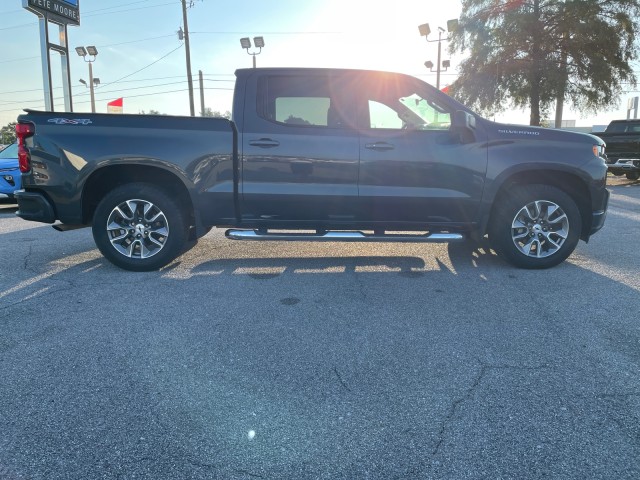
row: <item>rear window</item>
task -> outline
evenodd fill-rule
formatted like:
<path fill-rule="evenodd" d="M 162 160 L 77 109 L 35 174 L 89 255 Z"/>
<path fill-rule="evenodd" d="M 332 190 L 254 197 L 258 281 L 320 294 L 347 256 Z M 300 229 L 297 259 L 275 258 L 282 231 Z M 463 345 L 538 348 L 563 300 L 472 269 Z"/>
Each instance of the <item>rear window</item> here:
<path fill-rule="evenodd" d="M 258 86 L 258 112 L 259 116 L 272 122 L 289 125 L 337 128 L 344 127 L 344 120 L 341 114 L 335 92 L 332 93 L 331 82 L 327 77 L 311 75 L 307 76 L 281 76 L 275 75 L 260 78 Z"/>
<path fill-rule="evenodd" d="M 633 132 L 635 133 L 640 132 L 640 122 L 636 123 L 637 122 L 616 122 L 611 124 L 607 127 L 606 131 L 610 133 L 622 133 Z"/>

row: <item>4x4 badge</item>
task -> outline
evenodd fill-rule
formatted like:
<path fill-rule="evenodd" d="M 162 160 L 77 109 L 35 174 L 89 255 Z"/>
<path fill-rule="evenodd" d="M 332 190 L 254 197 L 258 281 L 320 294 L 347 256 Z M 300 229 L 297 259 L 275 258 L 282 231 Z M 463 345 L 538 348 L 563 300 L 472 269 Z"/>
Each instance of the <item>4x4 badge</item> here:
<path fill-rule="evenodd" d="M 57 118 L 48 119 L 49 124 L 50 123 L 54 123 L 59 125 L 63 125 L 67 124 L 72 125 L 85 125 L 90 124 L 93 122 L 91 120 L 87 119 L 75 119 Z"/>

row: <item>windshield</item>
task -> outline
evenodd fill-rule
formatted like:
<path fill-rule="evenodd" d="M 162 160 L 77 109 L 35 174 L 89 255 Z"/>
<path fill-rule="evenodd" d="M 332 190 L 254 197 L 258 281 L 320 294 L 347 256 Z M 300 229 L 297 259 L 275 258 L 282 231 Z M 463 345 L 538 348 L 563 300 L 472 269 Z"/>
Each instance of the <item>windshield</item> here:
<path fill-rule="evenodd" d="M 14 144 L 8 146 L 0 152 L 0 159 L 7 159 L 12 158 L 14 159 L 18 157 L 18 145 L 14 143 Z"/>

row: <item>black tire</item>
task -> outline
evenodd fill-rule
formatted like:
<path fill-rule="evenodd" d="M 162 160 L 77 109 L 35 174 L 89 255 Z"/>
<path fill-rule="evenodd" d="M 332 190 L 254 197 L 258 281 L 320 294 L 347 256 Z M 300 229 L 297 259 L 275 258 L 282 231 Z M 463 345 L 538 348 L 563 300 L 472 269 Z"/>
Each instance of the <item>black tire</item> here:
<path fill-rule="evenodd" d="M 564 261 L 575 249 L 579 240 L 582 226 L 582 221 L 578 207 L 572 198 L 557 188 L 546 185 L 529 185 L 525 186 L 516 186 L 510 191 L 498 198 L 495 205 L 489 230 L 489 236 L 492 246 L 503 258 L 516 267 L 528 269 L 541 269 L 553 267 Z"/>
<path fill-rule="evenodd" d="M 188 230 L 184 214 L 179 205 L 166 193 L 154 186 L 143 183 L 129 183 L 116 188 L 106 195 L 99 203 L 94 214 L 92 229 L 94 240 L 102 254 L 114 265 L 129 271 L 149 271 L 156 270 L 168 264 L 181 254 L 186 245 Z"/>
<path fill-rule="evenodd" d="M 629 180 L 636 180 L 640 179 L 640 172 L 627 172 L 626 174 L 626 178 Z"/>

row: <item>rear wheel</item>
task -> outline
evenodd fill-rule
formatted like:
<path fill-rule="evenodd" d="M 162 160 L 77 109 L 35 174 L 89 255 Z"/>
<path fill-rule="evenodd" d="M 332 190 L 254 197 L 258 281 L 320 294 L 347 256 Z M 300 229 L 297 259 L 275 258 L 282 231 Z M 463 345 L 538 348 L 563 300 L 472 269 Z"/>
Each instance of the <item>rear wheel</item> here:
<path fill-rule="evenodd" d="M 180 254 L 186 245 L 187 229 L 182 211 L 177 203 L 163 191 L 151 185 L 142 183 L 133 183 L 118 187 L 105 196 L 96 209 L 93 221 L 92 230 L 95 242 L 103 255 L 116 266 L 131 271 L 147 271 L 156 270 L 168 264 Z"/>
<path fill-rule="evenodd" d="M 496 251 L 514 266 L 530 269 L 540 269 L 552 267 L 564 261 L 574 250 L 579 240 L 581 229 L 581 218 L 579 210 L 572 198 L 557 188 L 546 185 L 530 185 L 516 188 L 498 200 L 492 218 L 489 234 L 492 245 Z"/>
<path fill-rule="evenodd" d="M 640 179 L 640 172 L 629 172 L 627 173 L 626 174 L 626 178 L 630 180 L 636 180 Z"/>

